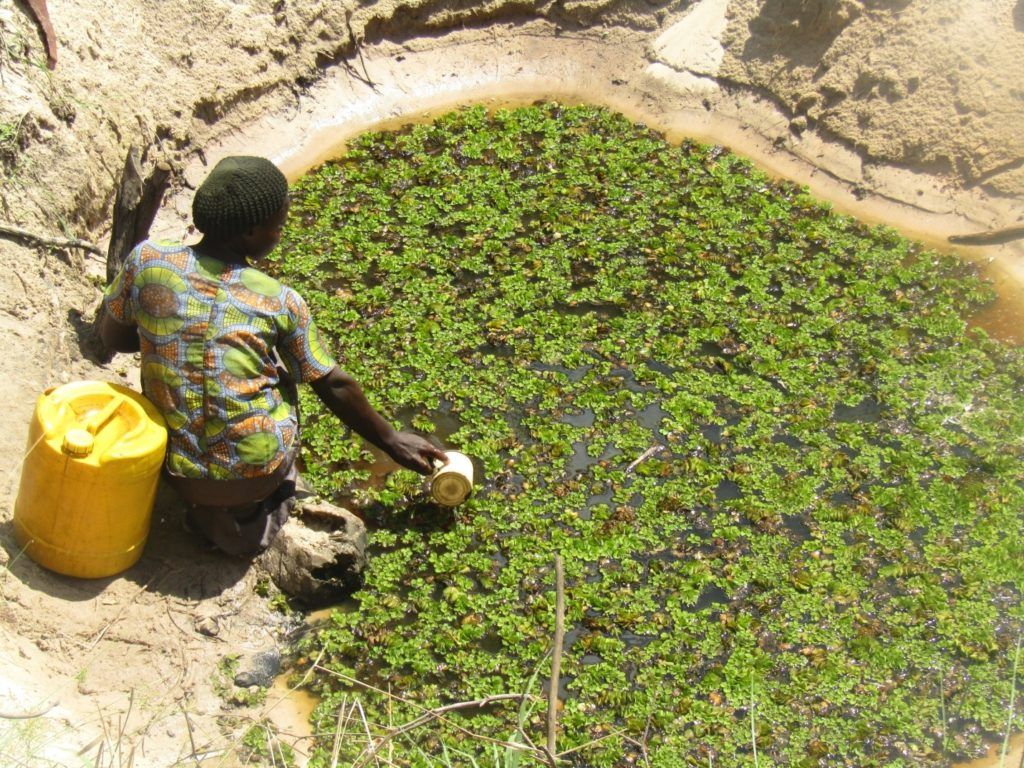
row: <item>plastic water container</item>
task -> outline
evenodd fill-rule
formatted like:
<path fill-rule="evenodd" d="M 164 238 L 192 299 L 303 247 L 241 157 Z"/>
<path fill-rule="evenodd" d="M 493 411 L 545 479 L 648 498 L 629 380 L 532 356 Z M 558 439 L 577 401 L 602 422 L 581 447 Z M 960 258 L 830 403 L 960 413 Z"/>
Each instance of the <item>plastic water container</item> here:
<path fill-rule="evenodd" d="M 26 554 L 42 566 L 65 575 L 86 578 L 108 577 L 131 566 L 140 558 L 149 532 L 151 515 L 167 441 L 165 422 L 155 407 L 141 395 L 119 385 L 83 380 L 47 390 L 38 399 L 30 430 L 13 518 L 16 539 Z"/>
<path fill-rule="evenodd" d="M 445 451 L 449 463 L 437 466 L 430 480 L 430 488 L 431 494 L 436 502 L 445 506 L 456 506 L 461 503 L 473 492 L 474 470 L 470 457 L 458 451 Z"/>

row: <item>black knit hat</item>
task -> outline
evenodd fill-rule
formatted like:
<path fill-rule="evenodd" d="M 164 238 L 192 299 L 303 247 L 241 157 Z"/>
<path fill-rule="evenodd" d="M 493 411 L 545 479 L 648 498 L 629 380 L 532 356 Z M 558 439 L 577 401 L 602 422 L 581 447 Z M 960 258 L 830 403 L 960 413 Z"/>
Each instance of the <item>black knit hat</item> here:
<path fill-rule="evenodd" d="M 193 220 L 196 228 L 206 235 L 228 237 L 242 233 L 267 220 L 280 210 L 287 198 L 288 186 L 285 176 L 274 164 L 265 158 L 246 156 L 234 156 L 221 159 L 196 191 L 192 205 Z"/>

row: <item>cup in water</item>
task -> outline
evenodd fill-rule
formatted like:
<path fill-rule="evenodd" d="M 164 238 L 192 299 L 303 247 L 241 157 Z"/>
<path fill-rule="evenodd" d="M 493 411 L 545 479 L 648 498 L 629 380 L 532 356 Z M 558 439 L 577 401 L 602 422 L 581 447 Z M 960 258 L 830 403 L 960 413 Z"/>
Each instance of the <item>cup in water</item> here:
<path fill-rule="evenodd" d="M 472 461 L 467 455 L 457 451 L 446 451 L 447 463 L 443 465 L 438 465 L 430 479 L 430 491 L 433 498 L 437 503 L 446 506 L 455 506 L 463 502 L 471 493 L 473 488 L 474 472 Z"/>

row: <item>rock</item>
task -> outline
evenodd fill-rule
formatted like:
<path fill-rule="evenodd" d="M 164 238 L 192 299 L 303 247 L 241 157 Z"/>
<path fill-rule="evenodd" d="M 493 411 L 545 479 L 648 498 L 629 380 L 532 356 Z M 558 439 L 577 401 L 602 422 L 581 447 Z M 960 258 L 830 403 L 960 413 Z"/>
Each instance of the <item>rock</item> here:
<path fill-rule="evenodd" d="M 213 617 L 206 616 L 198 618 L 195 622 L 195 628 L 197 632 L 209 637 L 214 637 L 218 636 L 220 629 L 218 621 Z"/>
<path fill-rule="evenodd" d="M 362 521 L 346 510 L 326 503 L 300 503 L 298 507 L 300 517 L 293 517 L 283 526 L 268 549 L 256 561 L 270 576 L 279 589 L 291 598 L 309 607 L 324 606 L 345 599 L 361 582 L 361 576 L 366 564 L 366 529 Z"/>
<path fill-rule="evenodd" d="M 793 119 L 790 123 L 790 130 L 794 133 L 798 135 L 802 134 L 808 127 L 808 122 L 807 118 L 801 115 Z"/>
<path fill-rule="evenodd" d="M 243 657 L 240 661 L 238 669 L 233 679 L 234 685 L 249 689 L 253 687 L 262 688 L 269 687 L 281 669 L 281 656 L 276 647 Z"/>

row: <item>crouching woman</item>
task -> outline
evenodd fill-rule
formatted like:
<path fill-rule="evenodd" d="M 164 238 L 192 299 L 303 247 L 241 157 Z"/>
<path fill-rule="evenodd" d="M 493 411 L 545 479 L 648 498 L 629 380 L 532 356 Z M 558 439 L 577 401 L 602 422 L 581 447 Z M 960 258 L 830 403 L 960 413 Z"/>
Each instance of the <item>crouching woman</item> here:
<path fill-rule="evenodd" d="M 186 518 L 191 528 L 228 554 L 251 557 L 267 547 L 287 518 L 295 502 L 298 424 L 293 382 L 308 383 L 328 408 L 346 425 L 404 467 L 426 475 L 445 454 L 418 435 L 397 431 L 370 405 L 359 383 L 339 368 L 321 338 L 304 300 L 297 292 L 256 268 L 279 243 L 288 211 L 288 184 L 280 170 L 265 158 L 238 156 L 221 160 L 194 194 L 192 209 L 194 225 L 204 235 L 196 245 L 148 241 L 137 245 L 105 293 L 100 333 L 106 347 L 120 352 L 141 351 L 143 393 L 161 410 L 170 431 L 165 469 L 169 483 L 187 504 Z"/>

